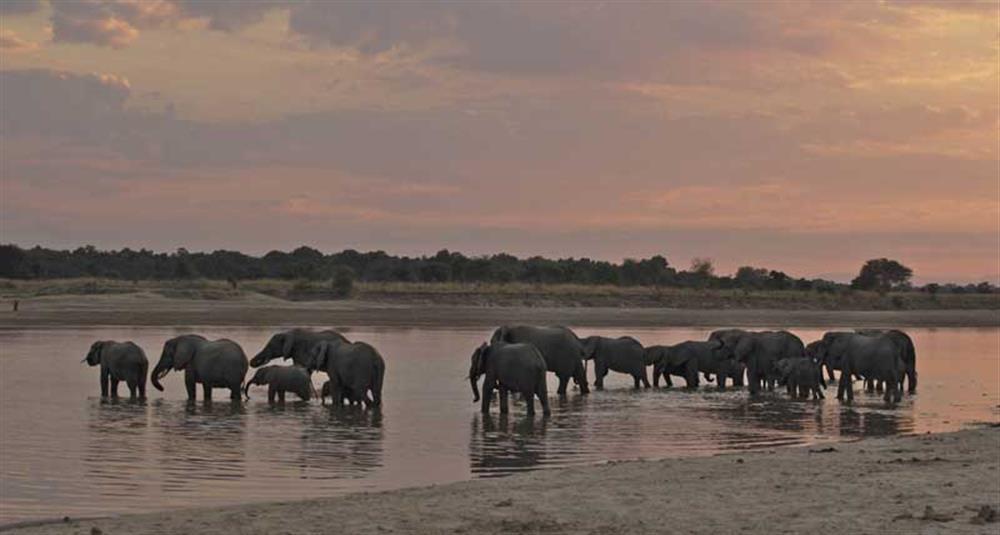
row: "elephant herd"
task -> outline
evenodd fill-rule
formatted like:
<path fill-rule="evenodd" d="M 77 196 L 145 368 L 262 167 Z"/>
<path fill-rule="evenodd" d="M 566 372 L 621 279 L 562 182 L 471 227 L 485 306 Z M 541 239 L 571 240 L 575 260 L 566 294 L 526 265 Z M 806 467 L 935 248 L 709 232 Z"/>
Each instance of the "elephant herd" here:
<path fill-rule="evenodd" d="M 682 377 L 689 389 L 699 386 L 699 374 L 723 390 L 730 379 L 735 387 L 744 385 L 744 375 L 751 395 L 783 385 L 791 397 L 821 399 L 827 383 L 822 372 L 824 367 L 831 382 L 837 381 L 833 370 L 841 371 L 837 399 L 849 402 L 853 399 L 853 379 L 864 380 L 868 391 L 883 391 L 886 403 L 900 402 L 905 381 L 910 393 L 915 392 L 917 377 L 914 343 L 907 334 L 898 330 L 862 330 L 825 333 L 821 339 L 805 345 L 799 337 L 787 331 L 748 331 L 737 328 L 713 331 L 706 341 L 686 341 L 671 345 L 644 346 L 633 337 L 625 336 L 614 338 L 599 336 L 580 338 L 570 328 L 508 325 L 496 329 L 488 342 L 484 342 L 472 353 L 469 376 L 475 402 L 481 402 L 481 410 L 488 413 L 494 391 L 499 391 L 500 413 L 507 413 L 509 392 L 520 393 L 525 401 L 528 414 L 535 414 L 534 397 L 538 398 L 545 415 L 550 414 L 545 372 L 553 372 L 559 380 L 558 395 L 565 396 L 570 379 L 578 385 L 581 394 L 588 394 L 587 363 L 592 360 L 595 368 L 594 388 L 602 390 L 608 371 L 631 375 L 635 388 L 650 387 L 646 367 L 653 366 L 653 386 L 658 386 L 661 376 L 667 387 L 672 386 L 672 377 Z M 481 397 L 478 383 L 482 376 L 483 382 Z"/>
<path fill-rule="evenodd" d="M 365 342 L 352 342 L 334 330 L 315 331 L 306 329 L 293 329 L 275 334 L 254 358 L 248 360 L 243 350 L 236 342 L 226 339 L 210 340 L 195 334 L 177 336 L 166 341 L 159 360 L 148 375 L 154 387 L 162 391 L 161 380 L 172 370 L 183 371 L 188 400 L 196 400 L 197 385 L 202 385 L 204 401 L 211 401 L 214 388 L 229 389 L 231 400 L 240 401 L 243 394 L 249 398 L 249 388 L 254 385 L 267 385 L 269 401 L 284 401 L 286 392 L 290 392 L 307 401 L 316 395 L 311 379 L 311 373 L 320 370 L 327 372 L 328 380 L 322 386 L 321 403 L 328 395 L 334 404 L 346 402 L 368 406 L 380 406 L 385 368 L 384 360 L 375 348 Z M 145 399 L 148 361 L 143 350 L 133 342 L 99 341 L 93 343 L 84 361 L 91 366 L 100 366 L 100 384 L 102 398 L 118 398 L 118 383 L 126 382 L 132 399 Z M 277 358 L 292 359 L 292 366 L 264 365 Z M 244 379 L 251 366 L 258 369 L 248 382 Z"/>
<path fill-rule="evenodd" d="M 911 338 L 900 330 L 863 330 L 828 332 L 820 339 L 805 346 L 799 337 L 787 331 L 716 330 L 705 341 L 685 341 L 672 345 L 645 346 L 633 337 L 578 336 L 569 328 L 558 326 L 502 325 L 473 352 L 468 375 L 476 402 L 482 402 L 482 412 L 488 412 L 495 391 L 499 392 L 500 412 L 508 412 L 508 393 L 521 393 L 529 414 L 534 414 L 536 396 L 545 415 L 550 413 L 546 378 L 549 371 L 558 377 L 558 396 L 565 396 L 571 379 L 583 394 L 588 394 L 587 366 L 594 361 L 594 387 L 602 391 L 606 375 L 611 371 L 632 376 L 635 389 L 651 387 L 646 368 L 653 366 L 653 385 L 658 387 L 661 377 L 668 387 L 673 385 L 673 377 L 682 378 L 689 389 L 699 387 L 700 377 L 724 390 L 729 380 L 736 387 L 746 385 L 751 394 L 785 385 L 789 396 L 823 398 L 826 385 L 823 367 L 831 383 L 837 380 L 834 371 L 840 371 L 837 399 L 850 402 L 853 398 L 852 380 L 864 380 L 867 391 L 884 391 L 885 402 L 900 402 L 905 381 L 910 393 L 915 392 L 917 379 L 915 349 Z M 229 389 L 231 400 L 240 401 L 254 385 L 268 386 L 268 401 L 284 401 L 287 391 L 306 401 L 317 395 L 311 380 L 312 371 L 325 371 L 328 377 L 319 395 L 323 404 L 328 396 L 336 406 L 348 403 L 369 407 L 381 405 L 385 363 L 378 351 L 366 342 L 351 341 L 334 330 L 292 329 L 274 334 L 254 358 L 248 360 L 241 346 L 229 339 L 209 340 L 193 333 L 166 340 L 159 360 L 148 374 L 152 385 L 162 392 L 161 380 L 172 370 L 183 371 L 188 400 L 195 400 L 197 385 L 202 385 L 204 400 L 210 401 L 215 388 Z M 118 383 L 126 382 L 132 398 L 145 398 L 148 362 L 142 349 L 133 342 L 94 341 L 83 362 L 100 368 L 101 397 L 118 397 Z M 279 357 L 293 362 L 291 366 L 266 365 Z M 258 368 L 249 381 L 245 378 L 250 367 Z M 484 378 L 480 397 L 479 378 Z"/>

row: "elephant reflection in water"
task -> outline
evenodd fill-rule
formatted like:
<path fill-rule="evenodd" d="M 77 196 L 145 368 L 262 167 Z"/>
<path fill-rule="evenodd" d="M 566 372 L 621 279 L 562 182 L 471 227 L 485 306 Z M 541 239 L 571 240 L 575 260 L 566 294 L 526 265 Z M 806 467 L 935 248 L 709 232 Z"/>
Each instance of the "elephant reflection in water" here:
<path fill-rule="evenodd" d="M 859 411 L 852 409 L 844 409 L 840 411 L 839 424 L 839 431 L 841 436 L 856 436 L 873 437 L 897 435 L 904 430 L 912 429 L 913 425 L 912 417 L 897 412 L 891 413 L 868 411 Z"/>
<path fill-rule="evenodd" d="M 114 495 L 137 494 L 144 482 L 148 481 L 147 472 L 149 468 L 146 456 L 147 445 L 151 445 L 154 440 L 150 435 L 149 421 L 146 404 L 123 403 L 93 404 L 88 412 L 86 454 L 80 457 L 88 479 L 101 485 L 114 487 Z"/>
<path fill-rule="evenodd" d="M 529 417 L 519 418 L 512 418 L 502 413 L 498 418 L 485 414 L 473 418 L 469 448 L 471 472 L 480 477 L 496 477 L 533 469 L 545 462 L 545 439 L 548 421 Z"/>
<path fill-rule="evenodd" d="M 301 472 L 301 477 L 315 479 L 361 478 L 383 465 L 384 449 L 383 416 L 378 407 L 366 410 L 359 406 L 346 406 L 340 411 L 309 411 L 308 417 L 304 419 L 300 440 L 301 447 L 298 457 L 291 461 Z"/>
<path fill-rule="evenodd" d="M 200 405 L 159 400 L 152 404 L 152 416 L 157 422 L 159 433 L 156 442 L 159 447 L 158 458 L 146 461 L 162 468 L 164 487 L 166 491 L 187 491 L 198 486 L 198 480 L 242 479 L 246 476 L 247 422 L 246 408 L 239 404 Z"/>

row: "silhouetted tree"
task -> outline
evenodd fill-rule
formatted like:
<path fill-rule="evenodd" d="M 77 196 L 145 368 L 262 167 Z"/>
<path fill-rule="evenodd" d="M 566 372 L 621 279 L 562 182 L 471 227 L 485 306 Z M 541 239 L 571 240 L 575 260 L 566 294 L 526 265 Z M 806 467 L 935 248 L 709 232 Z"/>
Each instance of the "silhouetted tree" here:
<path fill-rule="evenodd" d="M 907 285 L 913 274 L 912 270 L 896 261 L 885 258 L 869 260 L 863 265 L 858 276 L 851 283 L 851 288 L 865 290 L 873 290 L 883 293 L 893 289 Z"/>

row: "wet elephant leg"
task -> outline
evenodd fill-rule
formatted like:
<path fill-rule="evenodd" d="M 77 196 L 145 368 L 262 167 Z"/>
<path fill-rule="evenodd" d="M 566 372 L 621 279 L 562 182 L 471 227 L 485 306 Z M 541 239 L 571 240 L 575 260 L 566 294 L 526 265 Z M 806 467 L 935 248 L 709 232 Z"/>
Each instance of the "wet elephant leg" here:
<path fill-rule="evenodd" d="M 203 389 L 204 401 L 209 402 L 212 400 L 212 388 L 208 383 L 203 383 Z"/>
<path fill-rule="evenodd" d="M 566 396 L 567 392 L 567 388 L 569 380 L 569 377 L 562 376 L 558 376 L 559 383 L 558 385 L 557 392 L 559 396 Z"/>

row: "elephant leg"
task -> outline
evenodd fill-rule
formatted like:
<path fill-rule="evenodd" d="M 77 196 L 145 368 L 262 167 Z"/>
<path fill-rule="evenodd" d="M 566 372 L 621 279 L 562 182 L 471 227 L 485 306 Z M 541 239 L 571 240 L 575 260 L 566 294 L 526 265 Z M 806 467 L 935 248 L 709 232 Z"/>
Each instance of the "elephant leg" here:
<path fill-rule="evenodd" d="M 558 376 L 559 383 L 558 385 L 557 392 L 559 396 L 566 396 L 567 392 L 567 388 L 570 377 Z"/>
<path fill-rule="evenodd" d="M 760 389 L 760 377 L 757 375 L 756 370 L 748 370 L 749 390 L 750 394 L 753 395 L 758 393 Z"/>
<path fill-rule="evenodd" d="M 886 390 L 886 383 L 887 381 L 882 380 L 878 380 L 876 381 L 875 382 L 875 390 L 877 393 L 881 393 Z"/>
<path fill-rule="evenodd" d="M 509 411 L 509 399 L 508 389 L 504 387 L 500 387 L 499 391 L 500 409 L 500 414 L 507 414 Z"/>
<path fill-rule="evenodd" d="M 534 397 L 533 393 L 529 391 L 524 391 L 526 392 L 522 392 L 522 397 L 526 404 L 526 411 L 527 415 L 532 416 L 535 414 L 535 408 Z"/>
<path fill-rule="evenodd" d="M 585 395 L 589 394 L 589 388 L 587 384 L 586 371 L 581 360 L 576 369 L 573 376 L 575 381 L 578 385 L 580 389 L 580 394 Z"/>
<path fill-rule="evenodd" d="M 547 392 L 539 392 L 538 395 L 540 403 L 542 407 L 543 415 L 546 416 L 551 416 L 551 411 L 547 394 Z"/>
<path fill-rule="evenodd" d="M 273 385 L 269 385 L 268 390 L 268 402 L 270 403 L 274 403 L 275 401 L 277 392 L 275 387 Z"/>
<path fill-rule="evenodd" d="M 873 393 L 874 391 L 874 382 L 870 379 L 865 378 L 864 383 L 864 388 L 866 393 Z"/>
<path fill-rule="evenodd" d="M 110 394 L 112 399 L 118 399 L 118 387 L 119 381 L 112 377 L 110 380 Z"/>
<path fill-rule="evenodd" d="M 917 373 L 914 367 L 909 367 L 907 370 L 907 382 L 908 391 L 911 395 L 916 392 L 917 380 Z"/>
<path fill-rule="evenodd" d="M 638 390 L 641 389 L 641 381 L 642 379 L 640 375 L 635 375 L 634 377 L 633 375 L 634 383 L 634 390 Z"/>
<path fill-rule="evenodd" d="M 595 380 L 594 385 L 597 390 L 603 390 L 604 387 L 603 382 L 604 377 L 608 371 L 599 364 L 595 365 L 595 366 Z"/>
<path fill-rule="evenodd" d="M 133 401 L 137 399 L 137 386 L 135 381 L 128 381 L 127 384 L 130 394 L 130 400 Z"/>
<path fill-rule="evenodd" d="M 484 382 L 482 394 L 481 407 L 481 411 L 484 415 L 489 413 L 490 404 L 492 400 L 493 386 L 487 382 Z"/>
<path fill-rule="evenodd" d="M 285 397 L 285 391 L 283 390 L 278 390 L 277 392 L 279 403 L 284 404 L 286 400 Z"/>
<path fill-rule="evenodd" d="M 727 375 L 722 373 L 716 374 L 717 386 L 719 391 L 725 391 L 726 387 Z"/>
<path fill-rule="evenodd" d="M 669 373 L 665 371 L 664 370 L 663 375 L 665 382 L 665 386 L 667 387 L 671 387 L 673 386 L 672 379 L 670 373 Z"/>
<path fill-rule="evenodd" d="M 185 387 L 187 392 L 188 400 L 192 401 L 196 399 L 196 382 L 194 378 L 193 374 L 185 374 Z"/>
<path fill-rule="evenodd" d="M 205 402 L 212 402 L 212 387 L 207 383 L 203 383 L 203 394 Z"/>
<path fill-rule="evenodd" d="M 828 364 L 823 364 L 826 369 L 828 376 L 829 383 L 835 383 L 837 380 L 834 374 L 833 368 L 832 365 Z"/>
<path fill-rule="evenodd" d="M 644 366 L 641 373 L 641 380 L 643 384 L 644 388 L 650 388 L 651 386 L 647 376 L 647 371 Z"/>
<path fill-rule="evenodd" d="M 101 368 L 100 378 L 101 398 L 109 398 L 109 388 L 110 374 L 106 368 L 103 365 Z"/>

